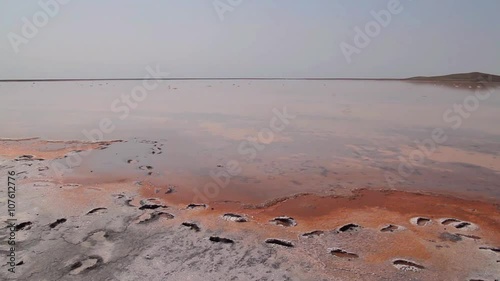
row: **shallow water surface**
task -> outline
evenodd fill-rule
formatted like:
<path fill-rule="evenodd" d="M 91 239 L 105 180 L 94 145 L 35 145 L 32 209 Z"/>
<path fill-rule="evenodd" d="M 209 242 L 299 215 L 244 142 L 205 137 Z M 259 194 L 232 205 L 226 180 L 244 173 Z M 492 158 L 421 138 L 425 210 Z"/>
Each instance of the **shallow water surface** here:
<path fill-rule="evenodd" d="M 143 100 L 134 100 L 131 96 L 136 86 L 142 86 L 142 81 L 16 82 L 0 83 L 0 128 L 3 138 L 39 137 L 45 139 L 82 140 L 122 139 L 126 142 L 112 144 L 108 149 L 94 151 L 74 167 L 61 158 L 61 163 L 72 167 L 72 171 L 65 174 L 65 181 L 108 181 L 145 180 L 158 184 L 178 186 L 182 197 L 216 200 L 248 200 L 258 202 L 302 192 L 333 193 L 356 188 L 394 188 L 465 194 L 500 199 L 500 125 L 500 94 L 497 88 L 474 88 L 391 81 L 379 81 L 209 80 L 161 81 L 154 90 L 148 91 Z"/>

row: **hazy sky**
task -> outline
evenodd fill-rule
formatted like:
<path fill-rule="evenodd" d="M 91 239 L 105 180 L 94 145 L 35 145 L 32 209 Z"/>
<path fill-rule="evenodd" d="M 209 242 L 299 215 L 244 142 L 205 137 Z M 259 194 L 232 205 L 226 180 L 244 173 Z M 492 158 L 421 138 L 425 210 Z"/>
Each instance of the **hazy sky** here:
<path fill-rule="evenodd" d="M 479 71 L 500 74 L 500 0 L 471 1 L 467 0 L 400 0 L 402 11 L 392 15 L 390 23 L 371 39 L 370 43 L 351 56 L 351 64 L 346 59 L 339 45 L 343 42 L 355 47 L 355 26 L 365 29 L 365 25 L 374 19 L 371 11 L 387 10 L 387 4 L 393 0 L 354 1 L 347 0 L 218 0 L 218 8 L 235 3 L 220 19 L 212 0 L 64 0 L 68 4 L 60 5 L 58 12 L 48 16 L 47 24 L 42 26 L 45 13 L 37 0 L 0 0 L 0 79 L 17 78 L 86 78 L 141 77 L 146 75 L 145 66 L 159 64 L 162 71 L 169 72 L 171 77 L 401 77 Z M 34 15 L 38 16 L 39 30 L 33 34 L 23 35 L 24 17 L 32 24 Z M 19 48 L 16 54 L 12 42 Z M 47 2 L 63 0 L 41 0 Z"/>

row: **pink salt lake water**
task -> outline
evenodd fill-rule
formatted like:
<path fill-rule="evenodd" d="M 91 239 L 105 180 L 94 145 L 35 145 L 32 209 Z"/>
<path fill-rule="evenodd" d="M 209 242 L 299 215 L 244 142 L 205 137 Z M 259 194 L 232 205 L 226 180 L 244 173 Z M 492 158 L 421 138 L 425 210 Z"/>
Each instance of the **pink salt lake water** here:
<path fill-rule="evenodd" d="M 38 137 L 51 140 L 87 140 L 100 137 L 96 132 L 102 119 L 109 120 L 114 129 L 101 135 L 106 140 L 121 139 L 126 142 L 112 144 L 108 149 L 93 151 L 64 175 L 64 181 L 109 182 L 135 180 L 147 180 L 157 184 L 178 186 L 185 196 L 196 196 L 198 191 L 206 195 L 205 186 L 215 184 L 224 187 L 211 200 L 246 200 L 258 202 L 299 192 L 334 193 L 355 188 L 393 188 L 457 194 L 498 200 L 500 196 L 500 96 L 499 88 L 490 88 L 489 97 L 478 101 L 477 108 L 463 116 L 452 112 L 445 121 L 443 115 L 456 104 L 462 104 L 478 93 L 487 94 L 474 88 L 391 81 L 338 81 L 262 80 L 170 80 L 162 82 L 141 101 L 127 105 L 120 98 L 129 94 L 143 81 L 8 82 L 0 82 L 0 138 Z M 429 141 L 435 128 L 440 128 L 447 138 L 419 163 L 405 168 L 404 164 L 418 149 L 417 143 Z M 286 108 L 287 114 L 295 116 L 284 123 L 278 116 Z M 239 171 L 228 177 L 228 169 L 233 165 Z M 389 176 L 397 176 L 398 182 L 393 182 Z M 282 130 L 275 130 L 271 123 L 278 125 Z M 65 159 L 59 159 L 63 165 L 68 165 Z"/>

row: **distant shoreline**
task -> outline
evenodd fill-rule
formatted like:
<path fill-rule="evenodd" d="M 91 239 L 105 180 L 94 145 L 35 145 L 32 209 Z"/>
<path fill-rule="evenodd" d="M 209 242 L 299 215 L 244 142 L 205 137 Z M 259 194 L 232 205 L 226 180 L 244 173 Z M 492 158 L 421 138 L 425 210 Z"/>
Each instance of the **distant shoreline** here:
<path fill-rule="evenodd" d="M 245 80 L 264 80 L 262 81 L 270 80 L 313 81 L 395 81 L 429 82 L 467 82 L 471 83 L 494 82 L 500 82 L 500 76 L 496 75 L 477 72 L 473 72 L 469 73 L 463 73 L 440 76 L 421 76 L 406 78 L 281 78 L 277 77 L 271 78 L 244 77 L 228 78 L 65 78 L 43 79 L 38 78 L 32 79 L 8 79 L 0 80 L 0 82 L 65 82 L 88 81 L 126 81 L 149 80 L 165 80 L 172 81 L 195 80 Z"/>
<path fill-rule="evenodd" d="M 500 76 L 496 75 L 478 72 L 473 72 L 469 73 L 464 73 L 452 74 L 440 76 L 427 76 L 429 77 L 423 76 L 413 77 L 405 80 L 428 82 L 458 82 L 479 83 L 500 82 Z"/>
<path fill-rule="evenodd" d="M 68 79 L 16 79 L 0 80 L 0 82 L 55 82 L 78 81 L 126 81 L 149 80 L 169 80 L 173 81 L 192 80 L 196 80 L 200 81 L 207 80 L 298 80 L 296 81 L 305 80 L 316 80 L 320 81 L 341 80 L 365 80 L 388 81 L 395 81 L 408 80 L 404 78 L 106 78 L 88 79 L 70 78 Z"/>

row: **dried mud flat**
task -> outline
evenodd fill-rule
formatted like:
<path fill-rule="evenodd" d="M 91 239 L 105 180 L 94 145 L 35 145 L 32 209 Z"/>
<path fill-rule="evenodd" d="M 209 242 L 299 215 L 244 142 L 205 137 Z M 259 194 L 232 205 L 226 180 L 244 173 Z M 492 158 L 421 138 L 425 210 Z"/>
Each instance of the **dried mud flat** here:
<path fill-rule="evenodd" d="M 406 192 L 360 189 L 343 196 L 322 196 L 304 193 L 257 204 L 241 201 L 192 202 L 181 192 L 182 186 L 158 185 L 148 180 L 155 168 L 135 162 L 139 175 L 129 180 L 93 182 L 79 181 L 69 182 L 53 176 L 51 163 L 81 150 L 106 149 L 112 143 L 90 144 L 83 148 L 70 143 L 49 144 L 38 140 L 30 140 L 30 148 L 2 143 L 1 181 L 7 182 L 7 170 L 17 171 L 17 263 L 15 276 L 7 271 L 7 244 L 3 242 L 0 251 L 0 279 L 20 280 L 312 280 L 500 280 L 500 209 L 497 202 L 475 201 L 439 195 Z M 7 240 L 6 191 L 2 189 L 0 205 L 2 226 L 1 239 Z M 159 144 L 151 143 L 158 151 Z"/>

